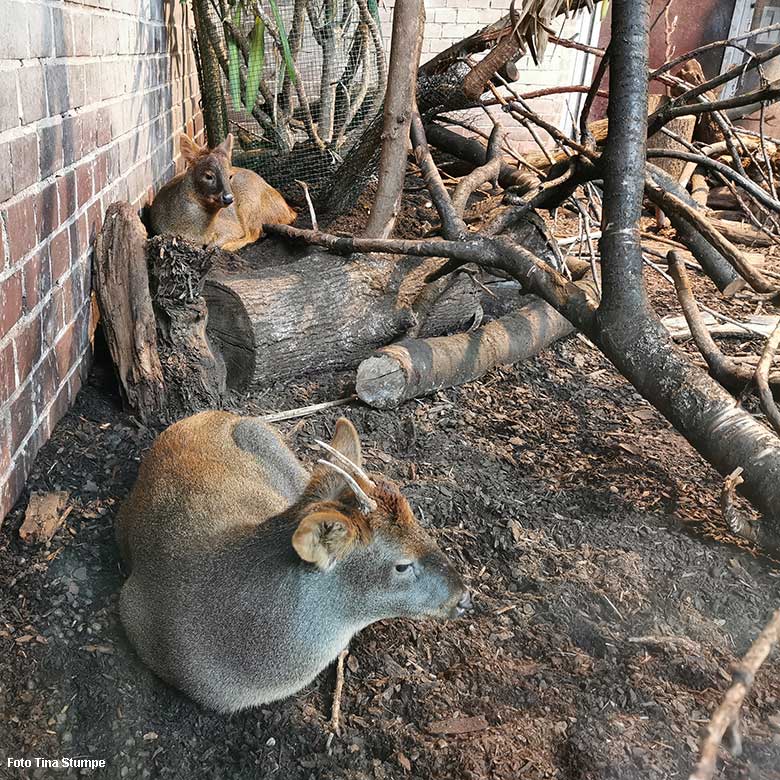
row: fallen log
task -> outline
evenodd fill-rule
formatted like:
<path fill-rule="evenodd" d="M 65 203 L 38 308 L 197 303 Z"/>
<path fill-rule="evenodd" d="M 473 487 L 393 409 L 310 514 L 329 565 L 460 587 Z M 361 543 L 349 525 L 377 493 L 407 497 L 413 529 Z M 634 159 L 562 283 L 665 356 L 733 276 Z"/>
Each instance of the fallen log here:
<path fill-rule="evenodd" d="M 776 241 L 766 234 L 746 223 L 736 222 L 731 220 L 711 219 L 710 221 L 713 227 L 729 240 L 742 244 L 763 247 L 776 245 Z"/>
<path fill-rule="evenodd" d="M 735 337 L 743 339 L 757 338 L 762 336 L 768 338 L 777 325 L 779 317 L 770 315 L 752 315 L 745 317 L 742 321 L 746 327 L 730 322 L 719 322 L 711 315 L 705 312 L 701 314 L 702 321 L 712 337 Z M 691 331 L 684 316 L 667 316 L 662 319 L 663 324 L 669 332 L 671 337 L 677 341 L 691 339 Z"/>
<path fill-rule="evenodd" d="M 203 293 L 209 309 L 208 335 L 225 360 L 228 387 L 265 386 L 320 371 L 330 371 L 353 367 L 374 350 L 403 336 L 416 322 L 415 303 L 426 284 L 424 279 L 442 264 L 441 259 L 397 258 L 380 255 L 351 255 L 348 259 L 315 249 L 292 263 L 235 273 L 216 273 L 207 280 Z M 479 290 L 469 277 L 462 275 L 441 294 L 447 301 L 428 310 L 426 320 L 435 330 L 429 333 L 423 322 L 422 334 L 431 335 L 453 332 L 468 325 L 481 312 Z"/>
<path fill-rule="evenodd" d="M 382 348 L 361 363 L 357 370 L 356 392 L 363 402 L 380 409 L 395 408 L 406 400 L 477 379 L 496 366 L 515 363 L 533 356 L 555 341 L 570 334 L 574 328 L 566 319 L 545 302 L 534 296 L 528 296 L 530 301 L 519 310 L 488 323 L 472 332 L 445 337 L 424 339 L 408 339 Z"/>

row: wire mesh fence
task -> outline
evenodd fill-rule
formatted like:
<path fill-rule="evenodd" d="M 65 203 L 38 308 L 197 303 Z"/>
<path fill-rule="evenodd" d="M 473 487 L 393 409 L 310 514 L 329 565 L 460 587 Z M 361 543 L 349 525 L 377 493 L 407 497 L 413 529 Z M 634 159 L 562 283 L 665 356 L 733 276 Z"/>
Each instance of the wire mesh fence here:
<path fill-rule="evenodd" d="M 296 180 L 305 181 L 315 196 L 326 189 L 330 179 L 381 109 L 386 85 L 386 62 L 376 0 L 193 0 L 196 24 L 196 43 L 204 117 L 210 144 L 218 144 L 231 131 L 235 138 L 234 164 L 255 170 L 290 199 L 300 200 L 301 192 Z"/>

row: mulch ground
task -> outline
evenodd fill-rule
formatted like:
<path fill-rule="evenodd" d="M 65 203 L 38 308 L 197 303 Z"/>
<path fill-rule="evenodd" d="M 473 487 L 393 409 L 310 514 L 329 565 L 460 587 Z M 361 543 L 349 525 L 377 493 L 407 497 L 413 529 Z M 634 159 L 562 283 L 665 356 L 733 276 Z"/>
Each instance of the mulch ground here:
<path fill-rule="evenodd" d="M 122 413 L 109 371 L 100 363 L 36 461 L 25 492 L 0 529 L 0 778 L 81 777 L 77 771 L 8 768 L 6 757 L 104 757 L 108 766 L 91 777 L 319 780 L 542 780 L 621 780 L 687 777 L 694 762 L 701 731 L 730 681 L 729 671 L 780 602 L 780 566 L 724 532 L 718 506 L 720 479 L 584 339 L 572 336 L 526 364 L 493 370 L 481 380 L 384 412 L 353 404 L 279 426 L 304 461 L 314 461 L 313 439 L 328 437 L 338 416 L 348 415 L 362 434 L 369 468 L 395 479 L 465 577 L 474 595 L 475 610 L 462 620 L 444 623 L 395 620 L 372 625 L 354 640 L 347 663 L 340 735 L 328 739 L 333 670 L 289 700 L 228 717 L 208 712 L 156 679 L 136 658 L 117 620 L 117 595 L 122 582 L 112 522 L 156 433 Z M 744 753 L 737 759 L 724 754 L 721 779 L 780 779 L 780 660 L 777 653 L 762 668 L 743 712 Z M 307 380 L 236 399 L 234 409 L 253 415 L 348 396 L 355 375 L 349 372 Z M 17 537 L 30 490 L 70 492 L 66 523 L 49 544 L 29 547 Z M 649 275 L 652 295 L 661 309 L 673 307 L 665 282 Z M 736 314 L 754 310 L 755 300 L 747 296 L 719 307 Z"/>

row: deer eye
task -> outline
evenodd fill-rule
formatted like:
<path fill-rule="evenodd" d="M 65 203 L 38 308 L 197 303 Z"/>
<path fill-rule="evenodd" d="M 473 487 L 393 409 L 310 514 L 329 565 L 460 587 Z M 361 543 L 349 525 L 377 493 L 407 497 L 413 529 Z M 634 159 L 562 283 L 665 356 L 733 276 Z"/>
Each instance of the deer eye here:
<path fill-rule="evenodd" d="M 400 563 L 395 566 L 396 572 L 400 573 L 404 573 L 408 571 L 412 567 L 412 563 Z"/>
<path fill-rule="evenodd" d="M 214 180 L 214 176 L 211 172 L 206 172 L 204 175 L 204 179 L 208 182 L 213 182 Z"/>

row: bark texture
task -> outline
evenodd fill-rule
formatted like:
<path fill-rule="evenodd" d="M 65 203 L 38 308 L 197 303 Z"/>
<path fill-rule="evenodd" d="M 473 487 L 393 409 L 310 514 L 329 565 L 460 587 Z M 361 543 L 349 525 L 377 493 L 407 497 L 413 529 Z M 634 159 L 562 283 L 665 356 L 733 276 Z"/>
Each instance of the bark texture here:
<path fill-rule="evenodd" d="M 346 258 L 315 250 L 289 264 L 214 276 L 208 279 L 203 293 L 209 308 L 208 335 L 225 359 L 228 386 L 240 388 L 252 385 L 266 386 L 315 372 L 351 368 L 378 348 L 401 337 L 412 327 L 419 326 L 423 336 L 452 332 L 468 325 L 481 310 L 478 291 L 467 276 L 454 281 L 431 308 L 426 308 L 424 322 L 420 323 L 414 307 L 426 285 L 425 277 L 443 263 L 439 259 L 395 258 L 379 255 L 356 255 Z"/>
<path fill-rule="evenodd" d="M 379 183 L 365 233 L 367 237 L 386 237 L 391 235 L 396 219 L 405 176 L 409 130 L 415 98 L 416 76 L 419 65 L 425 19 L 425 8 L 422 0 L 397 0 L 393 10 L 392 43 L 383 117 L 382 148 L 379 166 Z"/>
<path fill-rule="evenodd" d="M 134 209 L 126 201 L 109 205 L 102 228 L 95 241 L 94 256 L 94 283 L 103 328 L 118 378 L 124 407 L 144 421 L 161 413 L 165 404 L 165 389 L 162 368 L 159 360 L 154 313 L 150 296 L 146 259 L 146 231 Z"/>
<path fill-rule="evenodd" d="M 215 257 L 225 253 L 214 247 L 202 249 L 175 238 L 166 236 L 151 239 L 147 245 L 150 266 L 152 299 L 157 323 L 158 348 L 166 385 L 166 411 L 168 419 L 177 419 L 200 409 L 219 408 L 224 402 L 225 386 L 225 363 L 218 351 L 213 350 L 206 333 L 207 307 L 202 291 L 206 275 L 212 267 Z"/>
<path fill-rule="evenodd" d="M 514 363 L 532 357 L 553 342 L 570 334 L 574 327 L 542 299 L 532 297 L 532 301 L 517 311 L 495 320 L 469 333 L 459 333 L 451 336 L 425 339 L 407 339 L 382 348 L 359 365 L 355 390 L 362 401 L 377 408 L 395 408 L 405 400 L 477 379 L 496 366 Z"/>

